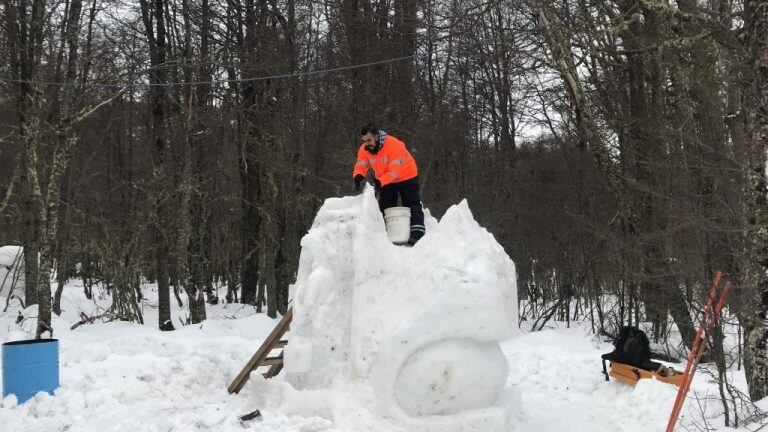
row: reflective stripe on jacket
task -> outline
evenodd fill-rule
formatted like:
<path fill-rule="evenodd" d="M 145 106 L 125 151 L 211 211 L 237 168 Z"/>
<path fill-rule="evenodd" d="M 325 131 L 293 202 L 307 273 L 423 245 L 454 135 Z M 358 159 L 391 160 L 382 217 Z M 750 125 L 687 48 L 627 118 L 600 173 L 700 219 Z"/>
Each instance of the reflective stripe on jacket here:
<path fill-rule="evenodd" d="M 365 149 L 365 145 L 361 145 L 353 172 L 353 177 L 359 174 L 365 176 L 369 169 L 373 169 L 375 173 L 375 177 L 379 180 L 382 186 L 411 179 L 418 175 L 417 165 L 414 159 L 405 147 L 404 143 L 400 140 L 390 135 L 387 135 L 381 148 L 376 155 L 372 154 Z"/>

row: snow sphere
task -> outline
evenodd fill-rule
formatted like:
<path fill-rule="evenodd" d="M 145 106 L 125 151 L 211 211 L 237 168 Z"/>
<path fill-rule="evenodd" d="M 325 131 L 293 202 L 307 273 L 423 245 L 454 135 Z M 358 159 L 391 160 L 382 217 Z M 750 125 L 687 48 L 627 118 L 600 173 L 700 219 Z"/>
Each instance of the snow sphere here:
<path fill-rule="evenodd" d="M 453 414 L 468 410 L 490 406 L 505 383 L 508 373 L 508 364 L 497 342 L 486 342 L 470 339 L 446 339 L 422 347 L 410 356 L 401 369 L 395 384 L 395 396 L 399 404 L 405 412 L 413 416 Z"/>

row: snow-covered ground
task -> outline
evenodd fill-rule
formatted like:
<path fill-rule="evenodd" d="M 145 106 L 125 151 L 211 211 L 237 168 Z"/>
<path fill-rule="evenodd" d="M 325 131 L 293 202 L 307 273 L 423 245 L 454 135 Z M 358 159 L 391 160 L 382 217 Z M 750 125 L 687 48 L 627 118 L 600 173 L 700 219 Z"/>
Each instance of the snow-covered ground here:
<path fill-rule="evenodd" d="M 292 401 L 291 405 L 283 404 L 282 411 L 252 405 L 253 386 L 248 384 L 239 395 L 228 395 L 226 387 L 277 322 L 238 304 L 208 306 L 209 319 L 202 324 L 186 326 L 174 332 L 157 331 L 156 294 L 151 285 L 144 287 L 147 298 L 144 309 L 147 325 L 123 323 L 99 323 L 83 325 L 73 331 L 68 330 L 81 309 L 90 314 L 98 304 L 105 307 L 110 300 L 86 301 L 79 284 L 74 281 L 64 291 L 62 318 L 55 319 L 56 337 L 60 340 L 61 386 L 53 396 L 41 393 L 23 405 L 17 405 L 13 396 L 5 397 L 0 404 L 0 428 L 3 432 L 30 431 L 240 431 L 244 428 L 255 431 L 394 431 L 376 412 L 367 411 L 359 393 L 318 404 L 311 396 L 282 385 L 283 397 Z M 501 345 L 510 366 L 509 384 L 515 386 L 521 395 L 521 412 L 514 421 L 513 431 L 549 432 L 576 431 L 592 432 L 609 431 L 643 432 L 663 430 L 675 397 L 675 387 L 644 379 L 634 389 L 617 382 L 605 382 L 601 371 L 600 354 L 610 351 L 611 344 L 596 341 L 585 324 L 573 324 L 569 330 L 561 323 L 552 323 L 559 328 L 524 334 Z M 694 381 L 694 393 L 686 405 L 679 430 L 705 430 L 692 424 L 703 425 L 700 404 L 707 404 L 709 417 L 718 414 L 717 390 L 701 372 Z M 14 323 L 19 307 L 12 307 L 0 316 L 0 342 L 32 333 L 35 319 L 29 318 L 20 326 Z M 263 420 L 241 424 L 237 417 L 256 408 L 262 408 Z M 733 431 L 723 427 L 722 417 L 709 420 L 710 430 Z M 745 388 L 742 373 L 733 372 L 738 387 Z M 32 307 L 22 312 L 28 316 L 35 315 Z"/>
<path fill-rule="evenodd" d="M 676 387 L 644 379 L 635 388 L 603 378 L 600 356 L 613 347 L 591 335 L 589 323 L 552 323 L 543 331 L 529 332 L 527 320 L 518 332 L 513 266 L 493 237 L 475 223 L 465 203 L 447 212 L 442 221 L 428 220 L 428 235 L 411 250 L 388 244 L 370 189 L 363 198 L 330 200 L 306 238 L 297 283 L 294 352 L 286 351 L 288 373 L 266 381 L 257 373 L 238 395 L 229 395 L 226 388 L 277 322 L 242 304 L 207 305 L 208 320 L 198 325 L 183 325 L 185 310 L 172 300 L 174 332 L 157 331 L 157 287 L 144 284 L 142 309 L 146 325 L 119 322 L 84 324 L 71 331 L 81 312 L 94 317 L 110 305 L 110 298 L 98 287 L 93 300 L 86 300 L 79 281 L 70 281 L 62 296 L 62 316 L 54 318 L 55 337 L 60 341 L 60 387 L 53 396 L 41 393 L 22 405 L 11 395 L 0 400 L 0 431 L 241 431 L 376 431 L 500 432 L 499 424 L 512 431 L 646 432 L 664 430 L 676 395 Z M 706 373 L 698 373 L 677 430 L 725 430 L 717 388 Z M 36 307 L 23 310 L 14 299 L 7 311 L 0 313 L 0 342 L 29 338 L 34 334 Z M 237 417 L 260 408 L 263 418 L 241 423 Z M 733 371 L 728 378 L 738 388 L 745 389 L 743 372 Z M 393 267 L 412 277 L 392 275 Z M 761 425 L 748 425 L 746 430 L 755 431 Z"/>

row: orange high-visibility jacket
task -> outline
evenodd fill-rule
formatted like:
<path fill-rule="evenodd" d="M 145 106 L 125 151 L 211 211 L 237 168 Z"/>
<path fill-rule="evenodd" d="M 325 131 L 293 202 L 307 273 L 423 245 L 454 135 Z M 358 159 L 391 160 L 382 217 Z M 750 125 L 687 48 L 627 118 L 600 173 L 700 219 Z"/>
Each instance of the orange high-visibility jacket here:
<path fill-rule="evenodd" d="M 417 166 L 415 160 L 405 147 L 405 144 L 400 140 L 394 137 L 387 135 L 380 150 L 375 155 L 369 152 L 365 149 L 365 145 L 361 145 L 353 172 L 353 177 L 359 174 L 365 176 L 369 169 L 373 169 L 375 173 L 375 177 L 379 180 L 382 186 L 411 179 L 417 176 L 418 172 Z"/>

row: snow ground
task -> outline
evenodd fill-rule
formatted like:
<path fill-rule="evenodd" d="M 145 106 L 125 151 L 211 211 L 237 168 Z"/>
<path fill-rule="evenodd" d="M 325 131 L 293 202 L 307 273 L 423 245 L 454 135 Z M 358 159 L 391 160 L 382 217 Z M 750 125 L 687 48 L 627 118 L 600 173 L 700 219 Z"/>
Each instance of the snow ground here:
<path fill-rule="evenodd" d="M 148 297 L 144 309 L 146 325 L 123 323 L 86 324 L 73 331 L 68 330 L 81 310 L 89 314 L 108 304 L 109 300 L 86 301 L 79 284 L 73 281 L 65 290 L 63 300 L 64 316 L 55 319 L 56 337 L 60 340 L 61 386 L 53 396 L 41 393 L 23 405 L 17 405 L 14 396 L 5 397 L 0 404 L 0 428 L 3 432 L 30 431 L 286 431 L 395 431 L 385 420 L 366 410 L 359 399 L 367 396 L 351 390 L 348 397 L 319 401 L 312 393 L 292 390 L 287 383 L 277 384 L 291 404 L 282 404 L 282 411 L 271 411 L 267 403 L 262 410 L 264 420 L 241 423 L 236 417 L 259 407 L 252 406 L 252 385 L 247 385 L 239 395 L 228 395 L 226 387 L 276 323 L 262 314 L 255 314 L 252 308 L 235 304 L 209 306 L 209 319 L 202 324 L 185 326 L 174 332 L 161 332 L 156 329 L 156 294 L 150 284 L 143 288 Z M 521 393 L 521 412 L 513 426 L 514 431 L 560 432 L 565 431 L 621 431 L 632 432 L 664 430 L 675 395 L 674 387 L 644 379 L 633 389 L 617 382 L 604 382 L 599 355 L 610 350 L 610 344 L 595 341 L 585 323 L 573 325 L 569 330 L 561 323 L 554 323 L 558 328 L 524 334 L 501 345 L 510 365 L 509 383 Z M 704 373 L 696 375 L 693 387 L 695 394 L 687 403 L 679 430 L 704 430 L 699 404 L 705 404 L 708 417 L 718 416 L 719 400 L 704 400 L 717 394 L 716 388 Z M 21 338 L 32 333 L 35 319 L 29 318 L 20 326 L 14 323 L 19 307 L 13 306 L 0 315 L 0 342 Z M 734 431 L 723 427 L 722 417 L 707 421 L 712 430 Z M 735 385 L 745 389 L 743 373 L 734 371 Z M 33 307 L 22 312 L 28 316 L 36 314 Z M 739 431 L 756 430 L 759 426 L 753 425 Z M 182 310 L 174 309 L 175 317 L 185 314 Z M 328 394 L 314 394 L 322 399 Z"/>

